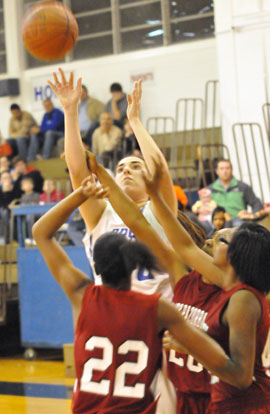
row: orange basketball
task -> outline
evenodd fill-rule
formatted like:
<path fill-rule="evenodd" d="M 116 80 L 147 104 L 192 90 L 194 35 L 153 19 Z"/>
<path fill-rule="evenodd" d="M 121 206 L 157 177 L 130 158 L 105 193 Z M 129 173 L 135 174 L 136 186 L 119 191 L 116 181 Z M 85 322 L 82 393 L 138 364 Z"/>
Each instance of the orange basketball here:
<path fill-rule="evenodd" d="M 31 7 L 24 16 L 22 24 L 22 33 L 24 45 L 30 54 L 36 58 L 43 61 L 52 61 L 60 59 L 70 51 L 75 45 L 78 35 L 78 25 L 76 20 L 70 9 L 58 1 L 41 1 Z"/>

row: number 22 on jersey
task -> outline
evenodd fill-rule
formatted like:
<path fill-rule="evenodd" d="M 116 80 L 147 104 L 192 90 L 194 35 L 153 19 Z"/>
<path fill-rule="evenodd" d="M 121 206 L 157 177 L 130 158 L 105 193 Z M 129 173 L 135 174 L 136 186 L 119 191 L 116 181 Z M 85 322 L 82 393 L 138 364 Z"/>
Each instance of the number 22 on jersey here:
<path fill-rule="evenodd" d="M 126 355 L 130 352 L 137 352 L 138 357 L 136 362 L 124 362 L 115 370 L 114 379 L 113 396 L 135 398 L 143 398 L 145 394 L 145 384 L 137 382 L 133 387 L 125 385 L 126 374 L 133 375 L 139 375 L 147 366 L 149 352 L 149 348 L 143 341 L 137 340 L 126 340 L 117 348 L 116 353 L 119 355 Z M 103 354 L 102 358 L 91 358 L 85 363 L 81 380 L 80 390 L 85 392 L 105 395 L 109 395 L 111 379 L 103 379 L 98 382 L 92 381 L 93 374 L 93 370 L 104 371 L 108 369 L 113 364 L 114 349 L 113 345 L 107 337 L 93 336 L 86 342 L 85 349 L 91 351 L 96 348 L 100 348 L 103 350 Z"/>

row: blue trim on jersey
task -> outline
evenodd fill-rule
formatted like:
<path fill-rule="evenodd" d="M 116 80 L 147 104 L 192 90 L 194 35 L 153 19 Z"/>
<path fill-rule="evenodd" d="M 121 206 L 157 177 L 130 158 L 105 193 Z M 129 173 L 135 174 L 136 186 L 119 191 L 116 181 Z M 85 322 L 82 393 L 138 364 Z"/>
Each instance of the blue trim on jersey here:
<path fill-rule="evenodd" d="M 140 282 L 141 281 L 147 280 L 154 279 L 153 275 L 147 270 L 141 270 L 139 273 L 138 271 L 137 278 Z"/>

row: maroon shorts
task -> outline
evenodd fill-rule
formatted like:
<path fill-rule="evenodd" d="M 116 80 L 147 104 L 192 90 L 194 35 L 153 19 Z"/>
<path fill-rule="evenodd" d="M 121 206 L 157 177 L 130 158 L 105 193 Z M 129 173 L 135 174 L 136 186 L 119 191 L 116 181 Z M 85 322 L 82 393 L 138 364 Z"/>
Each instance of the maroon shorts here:
<path fill-rule="evenodd" d="M 206 414 L 207 410 L 210 400 L 210 394 L 202 393 L 183 393 L 179 391 L 177 391 L 177 414 Z"/>
<path fill-rule="evenodd" d="M 207 414 L 270 414 L 270 400 L 269 400 L 262 403 L 262 401 L 257 401 L 259 402 L 253 401 L 248 402 L 246 401 L 225 401 L 221 403 L 210 403 Z"/>

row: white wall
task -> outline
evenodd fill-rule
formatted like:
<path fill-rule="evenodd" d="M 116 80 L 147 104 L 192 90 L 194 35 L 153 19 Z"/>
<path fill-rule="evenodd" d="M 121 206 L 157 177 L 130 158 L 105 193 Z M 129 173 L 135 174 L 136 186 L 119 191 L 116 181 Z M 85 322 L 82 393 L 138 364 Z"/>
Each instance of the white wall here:
<path fill-rule="evenodd" d="M 231 157 L 235 170 L 236 176 L 240 177 L 240 172 L 237 168 L 236 155 L 232 130 L 233 123 L 243 123 L 252 122 L 262 124 L 263 141 L 266 149 L 264 152 L 261 143 L 261 137 L 256 128 L 255 133 L 255 145 L 258 156 L 259 172 L 257 167 L 253 149 L 253 144 L 250 133 L 246 137 L 246 142 L 248 157 L 245 156 L 245 150 L 240 135 L 238 135 L 240 163 L 244 181 L 253 185 L 256 194 L 261 195 L 261 190 L 259 181 L 261 177 L 263 197 L 266 201 L 270 199 L 270 189 L 266 165 L 269 169 L 269 145 L 264 126 L 262 109 L 262 105 L 269 100 L 270 92 L 269 86 L 270 30 L 270 0 L 215 0 L 215 17 L 217 52 L 219 71 L 220 87 L 223 136 L 224 143 L 231 149 Z M 249 159 L 252 176 L 252 180 L 249 179 L 247 158 Z M 266 156 L 267 163 L 263 162 Z"/>
<path fill-rule="evenodd" d="M 63 65 L 65 72 L 74 71 L 76 78 L 83 76 L 83 82 L 88 88 L 91 95 L 105 102 L 110 98 L 109 87 L 112 82 L 120 82 L 126 92 L 130 92 L 132 88 L 131 76 L 148 73 L 153 75 L 152 80 L 145 81 L 143 89 L 144 91 L 142 109 L 142 117 L 144 122 L 149 116 L 175 116 L 175 101 L 181 97 L 204 97 L 204 85 L 206 81 L 217 77 L 215 39 L 168 47 L 122 54 L 117 56 L 108 56 L 101 58 L 82 60 Z M 36 105 L 33 98 L 33 85 L 45 86 L 47 79 L 52 79 L 52 71 L 57 70 L 55 65 L 41 69 L 29 70 L 22 73 L 22 82 L 23 86 L 22 103 L 24 107 L 32 111 L 37 110 L 36 117 L 40 118 L 42 111 L 41 105 Z"/>
<path fill-rule="evenodd" d="M 120 82 L 126 92 L 131 91 L 131 75 L 143 74 L 149 72 L 153 73 L 153 80 L 144 82 L 144 92 L 142 104 L 142 117 L 144 122 L 148 117 L 160 115 L 175 116 L 175 101 L 181 97 L 204 97 L 204 85 L 207 80 L 217 78 L 216 49 L 215 39 L 191 42 L 159 48 L 99 58 L 84 60 L 63 64 L 65 72 L 72 70 L 76 73 L 74 77 L 83 76 L 83 82 L 88 88 L 91 95 L 105 102 L 110 98 L 109 87 L 112 82 Z M 0 77 L 19 77 L 21 84 L 21 95 L 14 98 L 0 98 L 0 129 L 5 137 L 8 133 L 9 107 L 12 102 L 18 102 L 23 109 L 31 111 L 39 122 L 43 113 L 41 99 L 35 102 L 34 87 L 45 88 L 47 79 L 52 79 L 52 71 L 57 70 L 57 66 L 53 65 L 24 71 L 24 63 L 23 48 L 20 30 L 22 9 L 20 0 L 4 0 L 5 12 L 5 19 L 10 23 L 6 25 L 6 42 L 8 57 L 8 74 Z M 58 107 L 58 102 L 54 103 Z"/>

